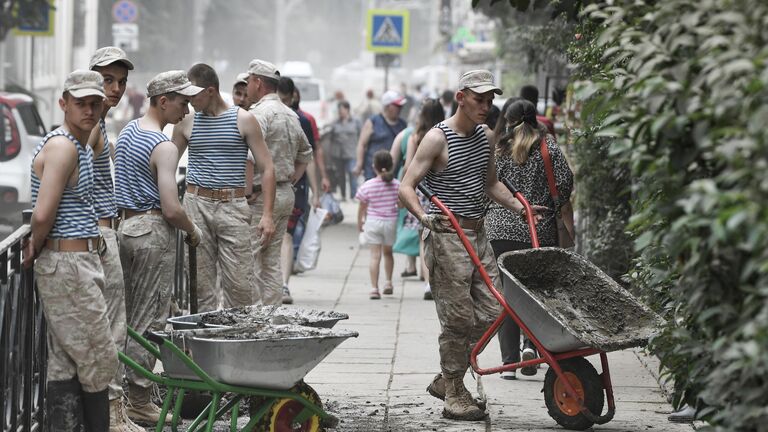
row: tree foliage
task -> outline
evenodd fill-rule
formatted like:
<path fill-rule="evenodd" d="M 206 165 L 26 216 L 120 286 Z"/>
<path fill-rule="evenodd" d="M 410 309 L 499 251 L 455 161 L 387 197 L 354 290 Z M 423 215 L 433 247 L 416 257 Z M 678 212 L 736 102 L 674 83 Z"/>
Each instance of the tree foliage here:
<path fill-rule="evenodd" d="M 768 134 L 764 125 L 768 119 L 768 4 L 760 0 L 669 0 L 657 3 L 617 0 L 585 7 L 584 16 L 597 30 L 579 64 L 593 73 L 579 87 L 588 124 L 595 128 L 594 137 L 605 139 L 611 162 L 629 167 L 633 200 L 631 227 L 636 235 L 637 266 L 631 274 L 648 298 L 662 309 L 668 319 L 668 328 L 651 343 L 667 376 L 674 379 L 677 399 L 697 404 L 714 427 L 721 430 L 763 430 L 768 419 L 768 239 Z"/>

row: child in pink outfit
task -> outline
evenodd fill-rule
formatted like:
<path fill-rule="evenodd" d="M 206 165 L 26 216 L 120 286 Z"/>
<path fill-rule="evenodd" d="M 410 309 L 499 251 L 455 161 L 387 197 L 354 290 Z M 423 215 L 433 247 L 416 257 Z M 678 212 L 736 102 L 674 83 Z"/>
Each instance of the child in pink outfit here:
<path fill-rule="evenodd" d="M 399 181 L 394 178 L 392 158 L 388 150 L 380 150 L 373 155 L 373 167 L 377 176 L 365 182 L 358 190 L 356 196 L 360 203 L 358 211 L 358 229 L 364 242 L 370 246 L 371 254 L 370 268 L 371 288 L 369 295 L 370 299 L 380 299 L 381 295 L 378 288 L 379 270 L 383 253 L 386 282 L 383 289 L 383 294 L 393 294 L 392 277 L 394 263 L 392 247 L 395 241 L 398 212 L 397 206 Z"/>

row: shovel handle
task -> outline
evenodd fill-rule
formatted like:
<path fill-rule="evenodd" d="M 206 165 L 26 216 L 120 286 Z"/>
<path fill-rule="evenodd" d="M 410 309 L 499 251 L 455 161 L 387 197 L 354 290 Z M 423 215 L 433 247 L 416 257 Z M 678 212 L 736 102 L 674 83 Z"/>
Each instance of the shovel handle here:
<path fill-rule="evenodd" d="M 189 244 L 188 248 L 189 270 L 189 302 L 190 314 L 194 314 L 198 313 L 197 279 L 197 266 L 196 247 Z"/>

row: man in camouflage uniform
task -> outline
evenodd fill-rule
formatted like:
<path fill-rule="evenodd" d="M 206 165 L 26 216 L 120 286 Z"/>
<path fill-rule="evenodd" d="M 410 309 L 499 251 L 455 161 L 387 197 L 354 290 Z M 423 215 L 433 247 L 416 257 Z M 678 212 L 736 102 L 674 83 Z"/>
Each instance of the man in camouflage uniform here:
<path fill-rule="evenodd" d="M 101 235 L 107 248 L 101 258 L 105 281 L 104 294 L 113 337 L 118 350 L 124 350 L 127 335 L 126 324 L 125 290 L 116 233 L 117 223 L 117 209 L 115 201 L 111 164 L 114 154 L 114 146 L 107 136 L 105 119 L 109 110 L 117 105 L 125 92 L 128 73 L 135 68 L 121 48 L 108 46 L 98 49 L 90 59 L 89 68 L 101 74 L 104 80 L 105 104 L 97 127 L 92 130 L 88 144 L 93 148 L 94 158 L 94 205 Z M 132 422 L 125 413 L 123 400 L 125 395 L 122 387 L 124 367 L 120 364 L 118 370 L 109 387 L 110 413 L 110 432 L 135 432 L 144 430 Z"/>
<path fill-rule="evenodd" d="M 498 271 L 491 247 L 486 237 L 483 218 L 488 197 L 517 212 L 523 207 L 496 177 L 492 132 L 484 123 L 495 93 L 501 94 L 501 90 L 493 84 L 493 76 L 489 71 L 478 70 L 468 72 L 461 77 L 456 98 L 459 103 L 457 113 L 429 131 L 421 142 L 401 184 L 399 192 L 400 198 L 410 212 L 419 218 L 424 228 L 425 245 L 424 251 L 441 331 L 439 338 L 441 372 L 427 388 L 431 395 L 445 400 L 443 417 L 462 420 L 479 420 L 485 417 L 484 407 L 478 404 L 464 385 L 463 379 L 469 364 L 469 354 L 474 344 L 499 314 L 500 306 L 485 285 L 459 238 L 444 215 L 433 205 L 428 213 L 424 212 L 415 191 L 416 186 L 424 179 L 427 187 L 431 189 L 455 215 L 491 279 L 499 286 Z"/>
<path fill-rule="evenodd" d="M 282 303 L 282 277 L 280 265 L 281 248 L 289 217 L 293 211 L 294 193 L 292 186 L 303 175 L 308 163 L 312 161 L 312 150 L 300 125 L 297 114 L 280 101 L 276 92 L 280 74 L 273 64 L 262 60 L 254 59 L 249 65 L 247 96 L 252 104 L 250 111 L 258 121 L 275 167 L 276 187 L 274 210 L 275 231 L 269 243 L 262 242 L 260 229 L 256 225 L 260 219 L 264 209 L 260 175 L 253 175 L 253 182 L 246 180 L 246 187 L 253 185 L 250 201 L 253 211 L 252 228 L 252 241 L 255 276 L 254 290 L 260 292 L 263 304 L 277 305 Z M 248 171 L 253 173 L 253 163 L 250 161 Z"/>
<path fill-rule="evenodd" d="M 189 111 L 188 105 L 191 97 L 203 90 L 192 85 L 183 71 L 169 71 L 156 75 L 147 85 L 147 94 L 150 99 L 150 105 L 145 115 L 128 123 L 117 139 L 115 154 L 115 183 L 116 199 L 121 218 L 118 235 L 126 292 L 127 324 L 140 334 L 164 329 L 170 309 L 175 262 L 176 229 L 185 230 L 187 242 L 194 246 L 199 245 L 202 232 L 187 215 L 179 201 L 176 173 L 178 149 L 162 131 L 166 125 L 178 123 Z M 127 372 L 129 405 L 127 415 L 137 423 L 156 424 L 160 419 L 160 409 L 152 400 L 152 382 L 129 368 Z M 133 340 L 128 339 L 126 354 L 147 370 L 153 371 L 156 359 Z"/>
<path fill-rule="evenodd" d="M 196 111 L 195 115 L 187 117 L 174 127 L 173 140 L 182 155 L 188 148 L 187 189 L 183 202 L 185 210 L 203 232 L 197 263 L 199 313 L 217 309 L 221 300 L 224 308 L 252 305 L 261 299 L 252 290 L 253 271 L 251 239 L 250 235 L 252 212 L 245 198 L 245 169 L 248 150 L 255 156 L 256 167 L 262 179 L 264 212 L 257 226 L 267 242 L 275 230 L 272 217 L 275 191 L 274 168 L 258 122 L 250 113 L 236 106 L 228 106 L 219 92 L 219 81 L 215 70 L 208 65 L 200 63 L 191 67 L 187 74 L 193 84 L 204 89 L 190 100 Z M 221 283 L 217 288 L 217 272 Z"/>
<path fill-rule="evenodd" d="M 46 136 L 36 150 L 31 167 L 33 207 L 31 240 L 26 247 L 24 265 L 28 267 L 36 260 L 34 268 L 38 294 L 42 303 L 47 323 L 48 337 L 47 394 L 46 400 L 47 428 L 52 431 L 80 431 L 83 424 L 86 431 L 106 431 L 109 427 L 109 411 L 108 386 L 116 373 L 118 364 L 116 347 L 111 335 L 106 303 L 103 294 L 105 284 L 98 250 L 102 247 L 93 202 L 93 152 L 87 144 L 91 130 L 96 126 L 104 105 L 103 81 L 101 75 L 92 71 L 74 71 L 67 77 L 59 104 L 64 112 L 64 125 Z"/>

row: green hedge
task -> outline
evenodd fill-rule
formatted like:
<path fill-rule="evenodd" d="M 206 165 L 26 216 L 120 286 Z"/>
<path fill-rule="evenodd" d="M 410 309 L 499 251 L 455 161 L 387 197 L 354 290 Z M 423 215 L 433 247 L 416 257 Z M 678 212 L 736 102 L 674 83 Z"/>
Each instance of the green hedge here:
<path fill-rule="evenodd" d="M 586 130 L 593 129 L 589 141 L 605 152 L 609 166 L 626 166 L 631 173 L 632 214 L 629 226 L 635 234 L 636 265 L 630 274 L 645 296 L 665 314 L 669 323 L 662 335 L 652 341 L 651 348 L 660 358 L 665 375 L 674 380 L 676 400 L 697 403 L 711 424 L 719 430 L 768 430 L 768 246 L 768 78 L 768 2 L 761 0 L 675 0 L 647 3 L 641 1 L 620 0 L 587 6 L 582 17 L 595 34 L 572 50 L 576 62 L 590 78 L 579 84 L 579 93 L 585 101 Z"/>

